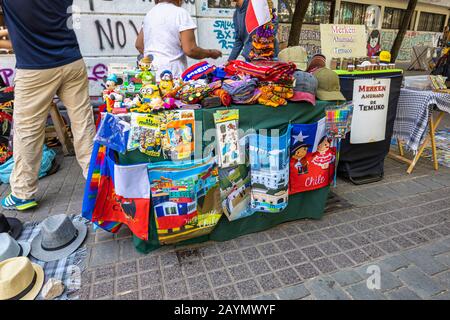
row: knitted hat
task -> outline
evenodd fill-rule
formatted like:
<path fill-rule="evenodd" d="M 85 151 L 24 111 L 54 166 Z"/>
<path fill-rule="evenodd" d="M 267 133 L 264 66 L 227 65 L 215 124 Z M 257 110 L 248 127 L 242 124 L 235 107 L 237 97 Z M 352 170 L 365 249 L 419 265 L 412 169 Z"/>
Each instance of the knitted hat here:
<path fill-rule="evenodd" d="M 308 67 L 306 71 L 311 73 L 318 69 L 327 67 L 326 66 L 326 58 L 324 55 L 320 54 L 317 54 L 313 56 L 310 61 Z"/>

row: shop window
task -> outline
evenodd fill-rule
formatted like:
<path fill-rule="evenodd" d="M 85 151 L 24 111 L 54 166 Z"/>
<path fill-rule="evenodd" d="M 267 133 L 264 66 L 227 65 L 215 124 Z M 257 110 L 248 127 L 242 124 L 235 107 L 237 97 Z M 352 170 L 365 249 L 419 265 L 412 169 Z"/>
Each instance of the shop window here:
<path fill-rule="evenodd" d="M 445 21 L 446 16 L 441 14 L 436 14 L 425 12 L 421 12 L 419 19 L 418 30 L 419 31 L 439 32 L 443 32 L 444 29 Z"/>
<path fill-rule="evenodd" d="M 339 24 L 364 24 L 365 20 L 366 10 L 369 5 L 365 4 L 354 3 L 348 2 L 342 2 L 340 7 L 339 14 Z"/>
<path fill-rule="evenodd" d="M 402 9 L 386 7 L 384 13 L 382 28 L 385 29 L 399 29 L 402 23 L 403 18 L 406 10 Z M 415 11 L 411 20 L 408 28 L 409 30 L 413 30 L 414 28 L 417 15 L 417 11 Z"/>
<path fill-rule="evenodd" d="M 168 216 L 173 216 L 178 214 L 177 209 L 176 207 L 166 207 L 165 210 L 165 215 Z"/>
<path fill-rule="evenodd" d="M 304 24 L 310 24 L 333 23 L 333 0 L 311 0 L 304 19 Z M 279 14 L 279 18 L 281 22 L 292 22 L 292 18 L 295 8 L 296 0 L 278 0 Z"/>

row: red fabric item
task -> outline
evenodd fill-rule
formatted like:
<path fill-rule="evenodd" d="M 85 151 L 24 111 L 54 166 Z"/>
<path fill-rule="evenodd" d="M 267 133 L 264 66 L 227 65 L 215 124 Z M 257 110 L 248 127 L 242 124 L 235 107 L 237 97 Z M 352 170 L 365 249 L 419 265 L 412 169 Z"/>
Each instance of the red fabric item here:
<path fill-rule="evenodd" d="M 221 99 L 221 103 L 225 106 L 229 107 L 232 103 L 232 98 L 231 96 L 226 90 L 222 89 L 215 89 L 212 94 L 215 96 L 217 96 Z"/>
<path fill-rule="evenodd" d="M 238 60 L 234 60 L 229 62 L 225 68 L 225 70 L 228 74 L 235 75 L 249 75 L 262 81 L 267 81 L 278 82 L 284 80 L 288 80 L 292 78 L 292 74 L 296 71 L 296 65 L 291 62 L 287 63 L 283 62 L 263 61 L 259 61 L 251 63 L 246 62 Z"/>
<path fill-rule="evenodd" d="M 101 113 L 106 111 L 107 106 L 105 105 L 107 104 L 104 104 L 99 106 L 99 109 L 96 115 L 97 119 L 96 120 L 96 128 L 97 130 L 99 126 L 101 121 Z"/>
<path fill-rule="evenodd" d="M 111 176 L 106 175 L 101 177 L 99 187 L 98 195 L 92 217 L 92 222 L 111 221 L 126 223 L 135 236 L 143 240 L 148 240 L 148 231 L 149 221 L 150 203 L 150 199 L 126 199 L 116 194 L 114 187 L 114 183 Z"/>

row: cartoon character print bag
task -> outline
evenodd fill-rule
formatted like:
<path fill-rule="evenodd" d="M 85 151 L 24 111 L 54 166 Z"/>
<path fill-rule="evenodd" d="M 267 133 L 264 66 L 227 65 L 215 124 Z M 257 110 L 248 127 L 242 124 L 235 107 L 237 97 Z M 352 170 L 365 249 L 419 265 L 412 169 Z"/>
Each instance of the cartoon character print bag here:
<path fill-rule="evenodd" d="M 290 194 L 296 194 L 302 192 L 310 191 L 326 187 L 333 181 L 334 175 L 336 155 L 336 148 L 332 145 L 332 141 L 327 135 L 325 125 L 325 117 L 318 122 L 311 124 L 296 124 L 292 125 L 292 133 L 290 159 Z"/>

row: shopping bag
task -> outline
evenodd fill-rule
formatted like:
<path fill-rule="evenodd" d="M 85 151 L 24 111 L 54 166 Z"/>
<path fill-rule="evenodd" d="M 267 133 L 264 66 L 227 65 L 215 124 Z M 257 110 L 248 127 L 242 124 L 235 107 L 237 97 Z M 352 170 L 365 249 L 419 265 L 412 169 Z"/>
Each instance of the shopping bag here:
<path fill-rule="evenodd" d="M 106 221 L 126 224 L 130 229 L 134 235 L 143 240 L 148 240 L 149 230 L 150 198 L 150 184 L 148 178 L 148 174 L 147 163 L 127 166 L 123 166 L 116 164 L 112 153 L 105 154 L 105 163 L 102 169 L 98 188 L 98 192 L 92 214 L 92 222 L 102 222 Z"/>
<path fill-rule="evenodd" d="M 130 130 L 130 124 L 122 120 L 117 116 L 108 113 L 104 114 L 94 140 L 95 141 L 116 151 L 122 153 L 126 153 Z"/>
<path fill-rule="evenodd" d="M 249 150 L 251 169 L 251 208 L 257 211 L 271 213 L 277 213 L 283 211 L 288 205 L 289 162 L 290 126 L 286 133 L 280 136 L 268 136 L 260 134 L 253 134 L 249 136 Z"/>
<path fill-rule="evenodd" d="M 332 139 L 327 136 L 325 124 L 325 117 L 318 122 L 311 124 L 293 124 L 292 129 L 291 148 L 289 188 L 290 195 L 303 192 L 310 191 L 326 187 L 332 183 L 334 176 L 336 153 L 336 149 L 333 145 Z"/>
<path fill-rule="evenodd" d="M 217 224 L 222 215 L 222 209 L 220 205 L 220 195 L 218 181 L 218 174 L 216 160 L 213 159 L 205 163 L 191 165 L 187 164 L 181 164 L 177 168 L 173 163 L 165 167 L 158 163 L 153 167 L 149 165 L 150 168 L 149 175 L 151 187 L 151 195 L 159 242 L 162 244 L 171 244 L 209 234 Z"/>

